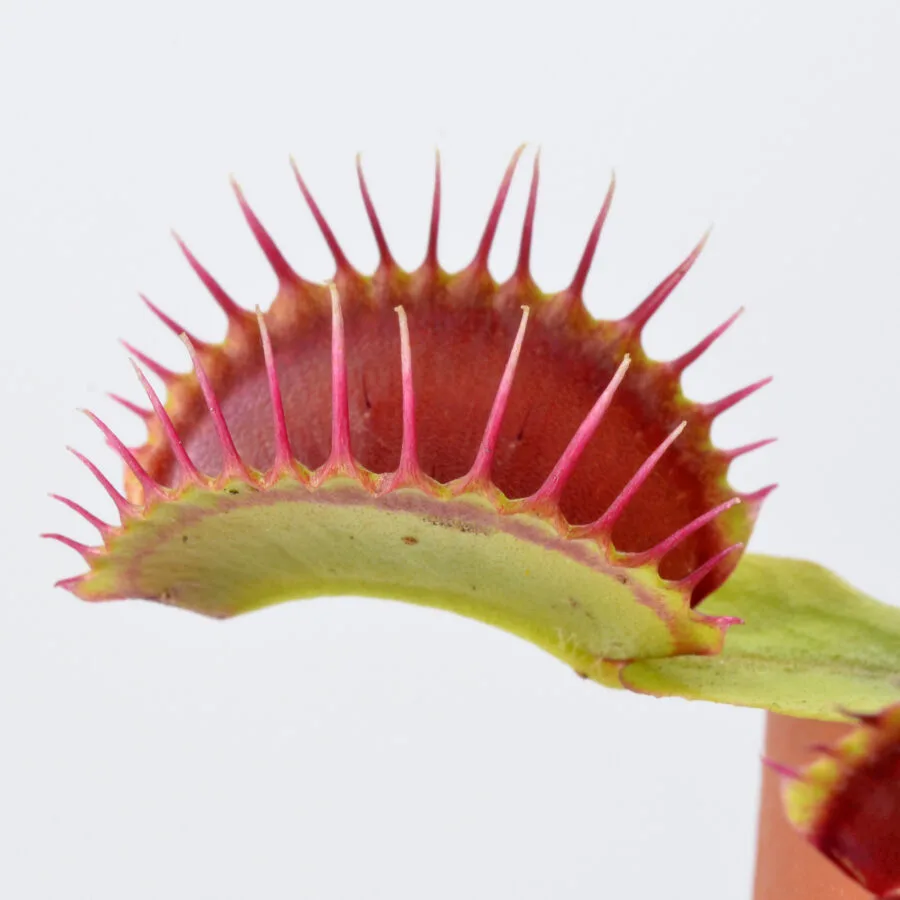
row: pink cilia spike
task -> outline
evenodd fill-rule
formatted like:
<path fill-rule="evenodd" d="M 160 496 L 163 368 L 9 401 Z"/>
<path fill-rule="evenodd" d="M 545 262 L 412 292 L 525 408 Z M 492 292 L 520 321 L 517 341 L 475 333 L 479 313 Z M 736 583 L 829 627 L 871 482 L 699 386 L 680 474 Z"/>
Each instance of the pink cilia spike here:
<path fill-rule="evenodd" d="M 600 211 L 596 218 L 574 276 L 571 283 L 564 293 L 570 302 L 582 295 L 604 225 L 607 218 L 616 187 L 615 173 L 613 172 L 605 198 Z"/>
<path fill-rule="evenodd" d="M 640 303 L 622 322 L 628 332 L 633 335 L 639 335 L 652 316 L 661 306 L 685 276 L 694 264 L 702 251 L 711 232 L 707 231 L 685 260 L 658 285 L 645 300 Z"/>
<path fill-rule="evenodd" d="M 723 513 L 741 502 L 740 497 L 734 497 L 697 517 L 652 548 L 646 551 L 628 555 L 628 561 L 630 565 L 641 566 L 651 561 L 657 564 L 671 551 L 696 532 Z"/>
<path fill-rule="evenodd" d="M 186 336 L 181 337 L 190 355 L 195 373 L 215 427 L 223 455 L 223 475 L 237 477 L 250 481 L 251 476 L 235 446 L 223 412 L 210 381 L 195 349 Z"/>
<path fill-rule="evenodd" d="M 742 550 L 744 545 L 739 542 L 723 549 L 697 568 L 687 576 L 674 583 L 689 595 L 697 586 L 708 575 L 726 558 L 734 552 Z"/>
<path fill-rule="evenodd" d="M 743 504 L 748 511 L 748 518 L 751 523 L 755 522 L 767 497 L 778 487 L 777 483 L 773 483 L 751 493 L 747 493 L 740 495 Z"/>
<path fill-rule="evenodd" d="M 708 420 L 713 420 L 743 400 L 749 397 L 767 385 L 773 380 L 772 375 L 756 382 L 712 403 L 704 404 L 701 408 L 702 415 Z"/>
<path fill-rule="evenodd" d="M 120 342 L 130 354 L 138 360 L 148 369 L 152 372 L 168 387 L 178 380 L 178 374 L 157 362 L 124 340 Z"/>
<path fill-rule="evenodd" d="M 532 177 L 523 225 L 518 259 L 514 275 L 514 279 L 526 279 L 530 277 L 530 265 L 534 223 L 540 171 L 540 148 L 534 158 Z"/>
<path fill-rule="evenodd" d="M 247 312 L 234 301 L 208 271 L 203 267 L 178 234 L 173 231 L 172 235 L 189 264 L 204 286 L 209 292 L 230 321 L 238 323 L 245 319 Z"/>
<path fill-rule="evenodd" d="M 773 437 L 761 440 L 732 449 L 720 451 L 721 455 L 728 463 L 738 458 L 776 442 L 778 439 Z"/>
<path fill-rule="evenodd" d="M 139 297 L 155 316 L 170 330 L 177 336 L 186 333 L 196 347 L 201 348 L 206 346 L 205 342 L 195 337 L 178 323 L 166 314 L 146 297 L 144 294 L 140 293 Z"/>
<path fill-rule="evenodd" d="M 778 487 L 777 482 L 766 486 L 754 492 L 741 495 L 742 503 L 759 507 L 768 496 Z"/>
<path fill-rule="evenodd" d="M 75 449 L 68 447 L 69 451 L 84 464 L 101 485 L 115 505 L 123 523 L 128 519 L 135 517 L 140 511 L 139 507 L 131 503 L 117 490 L 92 461 Z"/>
<path fill-rule="evenodd" d="M 496 446 L 512 387 L 519 358 L 524 339 L 530 312 L 528 306 L 523 306 L 521 319 L 489 416 L 488 421 L 471 470 L 461 481 L 465 487 L 482 487 L 490 482 L 492 466 L 496 450 Z"/>
<path fill-rule="evenodd" d="M 354 270 L 337 240 L 334 233 L 313 197 L 300 173 L 295 160 L 291 156 L 290 163 L 299 187 L 309 208 L 332 255 L 339 273 L 353 273 Z"/>
<path fill-rule="evenodd" d="M 687 422 L 682 422 L 671 432 L 643 463 L 605 512 L 594 523 L 574 527 L 573 537 L 602 536 L 609 537 L 614 526 L 639 490 L 653 471 L 664 454 L 685 429 Z"/>
<path fill-rule="evenodd" d="M 244 217 L 254 237 L 279 281 L 283 284 L 290 284 L 297 280 L 296 274 L 279 249 L 270 235 L 248 203 L 242 190 L 236 180 L 232 177 L 230 181 Z"/>
<path fill-rule="evenodd" d="M 338 469 L 355 468 L 350 445 L 349 404 L 344 330 L 340 298 L 336 285 L 332 281 L 329 285 L 332 305 L 332 427 L 330 456 L 326 464 L 326 472 Z"/>
<path fill-rule="evenodd" d="M 744 312 L 745 308 L 741 307 L 724 322 L 716 328 L 696 345 L 684 354 L 668 363 L 668 368 L 674 372 L 681 373 L 707 351 L 715 341 L 725 333 Z"/>
<path fill-rule="evenodd" d="M 85 582 L 85 574 L 61 579 L 55 582 L 54 587 L 70 591 L 77 596 L 78 594 L 77 587 Z"/>
<path fill-rule="evenodd" d="M 407 314 L 401 305 L 394 308 L 397 314 L 400 332 L 401 354 L 402 410 L 402 440 L 399 464 L 396 472 L 386 480 L 386 490 L 393 490 L 404 484 L 416 483 L 421 473 L 418 458 L 414 385 L 413 380 L 411 347 Z"/>
<path fill-rule="evenodd" d="M 613 400 L 616 392 L 630 365 L 630 357 L 626 354 L 613 377 L 584 420 L 554 468 L 536 493 L 525 502 L 527 506 L 557 505 L 565 486 L 584 450 L 588 444 Z"/>
<path fill-rule="evenodd" d="M 262 311 L 258 306 L 256 312 L 264 356 L 264 360 L 273 412 L 273 423 L 275 439 L 275 457 L 273 463 L 273 475 L 284 471 L 290 467 L 293 457 L 286 421 L 278 375 L 270 338 Z"/>
<path fill-rule="evenodd" d="M 56 541 L 76 551 L 88 562 L 94 557 L 99 556 L 99 551 L 64 535 L 57 533 L 42 533 L 39 537 Z"/>
<path fill-rule="evenodd" d="M 441 198 L 441 164 L 439 151 L 435 149 L 435 169 L 433 195 L 427 249 L 424 264 L 430 269 L 437 270 L 439 266 L 438 259 L 438 241 L 440 220 Z"/>
<path fill-rule="evenodd" d="M 380 259 L 379 267 L 395 268 L 396 264 L 392 256 L 386 240 L 382 226 L 367 186 L 362 166 L 361 155 L 357 153 L 356 160 L 356 166 L 359 185 L 364 205 L 374 236 L 379 253 Z"/>
<path fill-rule="evenodd" d="M 81 516 L 90 524 L 97 529 L 104 539 L 113 531 L 113 527 L 96 516 L 74 501 L 58 494 L 50 494 L 49 496 L 63 504 Z"/>
<path fill-rule="evenodd" d="M 156 393 L 136 363 L 132 359 L 132 365 L 138 378 L 150 401 L 153 410 L 165 434 L 168 443 L 181 469 L 185 481 L 201 485 L 205 480 L 193 464 L 164 406 Z"/>
<path fill-rule="evenodd" d="M 524 143 L 515 151 L 502 179 L 483 234 L 474 259 L 471 265 L 478 270 L 487 271 L 488 260 L 500 219 L 518 162 L 525 148 Z"/>
<path fill-rule="evenodd" d="M 89 410 L 81 410 L 101 431 L 109 444 L 121 458 L 131 471 L 139 482 L 144 492 L 145 502 L 149 497 L 165 498 L 165 493 L 162 488 L 144 468 L 133 454 L 104 422 Z"/>
<path fill-rule="evenodd" d="M 763 756 L 763 764 L 773 772 L 781 777 L 791 781 L 800 781 L 804 780 L 802 775 L 796 770 L 790 767 Z"/>
<path fill-rule="evenodd" d="M 706 616 L 706 622 L 720 629 L 723 634 L 726 634 L 731 627 L 745 625 L 746 621 L 738 617 L 728 616 Z"/>
<path fill-rule="evenodd" d="M 153 414 L 152 410 L 148 410 L 117 394 L 113 393 L 107 393 L 108 397 L 142 419 L 146 422 L 153 418 Z"/>

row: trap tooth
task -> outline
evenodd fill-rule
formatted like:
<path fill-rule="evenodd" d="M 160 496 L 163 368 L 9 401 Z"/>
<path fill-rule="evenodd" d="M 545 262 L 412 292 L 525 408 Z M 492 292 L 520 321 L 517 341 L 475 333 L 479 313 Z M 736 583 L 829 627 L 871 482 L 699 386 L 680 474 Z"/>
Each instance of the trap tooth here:
<path fill-rule="evenodd" d="M 467 488 L 476 487 L 484 488 L 491 482 L 491 468 L 495 456 L 498 437 L 508 403 L 529 318 L 529 309 L 526 305 L 522 310 L 521 320 L 498 387 L 491 408 L 487 423 L 472 468 L 462 481 Z"/>
<path fill-rule="evenodd" d="M 439 269 L 438 256 L 438 244 L 440 223 L 441 201 L 441 164 L 440 151 L 435 150 L 435 164 L 432 203 L 426 252 L 423 269 L 434 274 Z"/>
<path fill-rule="evenodd" d="M 229 321 L 229 325 L 239 329 L 242 328 L 248 316 L 247 312 L 232 299 L 219 283 L 198 260 L 179 235 L 173 231 L 172 236 L 192 269 L 224 313 Z"/>
<path fill-rule="evenodd" d="M 716 401 L 704 405 L 701 409 L 701 413 L 707 420 L 712 421 L 742 401 L 748 398 L 770 383 L 773 379 L 769 376 L 734 392 Z"/>
<path fill-rule="evenodd" d="M 558 507 L 562 493 L 587 445 L 595 433 L 609 408 L 622 381 L 630 365 L 631 359 L 626 354 L 614 375 L 580 426 L 551 472 L 536 493 L 526 501 L 526 507 L 535 509 Z"/>
<path fill-rule="evenodd" d="M 152 410 L 163 431 L 169 446 L 179 466 L 183 483 L 203 484 L 204 479 L 192 462 L 176 430 L 168 413 L 155 391 L 151 386 L 136 362 L 132 361 L 135 373 L 151 404 Z"/>
<path fill-rule="evenodd" d="M 664 557 L 690 536 L 725 512 L 741 502 L 740 497 L 735 497 L 698 516 L 689 523 L 673 533 L 667 538 L 650 549 L 642 553 L 628 554 L 627 558 L 630 564 L 640 566 L 652 563 L 658 567 Z"/>
<path fill-rule="evenodd" d="M 243 215 L 256 241 L 281 285 L 290 285 L 297 281 L 298 277 L 255 212 L 249 204 L 242 189 L 236 180 L 232 177 L 231 184 Z"/>
<path fill-rule="evenodd" d="M 96 548 L 92 548 L 65 535 L 58 533 L 43 533 L 39 536 L 44 539 L 53 540 L 79 553 L 88 564 L 102 552 Z"/>
<path fill-rule="evenodd" d="M 703 580 L 715 570 L 720 563 L 744 548 L 743 542 L 738 542 L 724 549 L 695 569 L 692 573 L 676 582 L 687 594 L 693 593 Z"/>
<path fill-rule="evenodd" d="M 777 489 L 778 483 L 773 483 L 750 493 L 740 494 L 743 505 L 748 509 L 750 521 L 754 523 L 758 516 L 763 504 L 769 495 Z"/>
<path fill-rule="evenodd" d="M 106 395 L 115 402 L 136 415 L 146 422 L 153 418 L 153 411 L 145 408 L 115 393 L 109 392 Z"/>
<path fill-rule="evenodd" d="M 75 512 L 83 518 L 96 529 L 104 539 L 113 531 L 113 527 L 96 516 L 74 501 L 58 494 L 49 494 L 51 498 L 56 500 Z"/>
<path fill-rule="evenodd" d="M 519 253 L 512 280 L 519 282 L 528 282 L 531 278 L 531 254 L 533 239 L 533 233 L 540 173 L 540 149 L 535 154 L 533 165 L 533 169 L 525 215 L 522 228 Z"/>
<path fill-rule="evenodd" d="M 333 282 L 330 286 L 332 315 L 331 363 L 332 409 L 331 449 L 329 457 L 323 468 L 325 474 L 330 475 L 341 472 L 355 473 L 356 468 L 351 449 L 349 403 L 347 377 L 347 364 L 343 318 L 340 295 L 336 286 Z"/>
<path fill-rule="evenodd" d="M 638 339 L 649 321 L 684 278 L 693 266 L 705 246 L 709 236 L 708 231 L 683 262 L 661 282 L 657 286 L 631 313 L 622 320 L 623 329 L 630 339 Z"/>
<path fill-rule="evenodd" d="M 590 536 L 611 543 L 612 530 L 665 453 L 685 429 L 686 423 L 682 421 L 647 458 L 603 514 L 592 523 L 576 527 L 577 536 Z"/>
<path fill-rule="evenodd" d="M 251 477 L 248 470 L 236 448 L 217 396 L 198 354 L 188 338 L 182 337 L 191 359 L 192 365 L 209 412 L 213 420 L 223 456 L 223 475 L 227 477 L 235 477 L 250 481 Z"/>
<path fill-rule="evenodd" d="M 401 339 L 402 418 L 402 438 L 400 458 L 398 469 L 398 484 L 402 482 L 414 482 L 420 474 L 417 445 L 415 410 L 415 403 L 410 336 L 406 311 L 401 307 L 396 308 Z"/>
<path fill-rule="evenodd" d="M 723 459 L 729 463 L 736 459 L 762 448 L 770 445 L 776 442 L 777 438 L 772 437 L 753 442 L 739 447 L 720 451 Z"/>
<path fill-rule="evenodd" d="M 256 312 L 265 365 L 270 398 L 273 412 L 273 427 L 275 438 L 275 456 L 273 464 L 273 481 L 280 474 L 288 470 L 293 461 L 293 457 L 284 409 L 282 394 L 269 334 L 262 311 L 258 306 Z"/>
<path fill-rule="evenodd" d="M 616 183 L 615 175 L 613 172 L 610 182 L 602 207 L 595 220 L 573 278 L 568 288 L 560 295 L 567 304 L 581 302 L 585 285 L 592 265 L 603 228 L 609 212 L 615 191 Z"/>
<path fill-rule="evenodd" d="M 518 163 L 525 148 L 524 144 L 516 149 L 505 171 L 490 211 L 486 225 L 470 268 L 477 273 L 487 274 L 489 258 L 501 216 Z"/>
<path fill-rule="evenodd" d="M 195 336 L 164 312 L 146 297 L 143 293 L 139 293 L 139 297 L 155 316 L 171 331 L 177 336 L 184 334 L 188 336 L 194 346 L 200 350 L 206 349 L 208 344 Z"/>
<path fill-rule="evenodd" d="M 81 410 L 85 415 L 99 428 L 109 444 L 128 467 L 143 489 L 145 500 L 154 499 L 164 499 L 165 495 L 161 487 L 156 481 L 144 468 L 134 455 L 105 423 L 89 410 Z"/>
<path fill-rule="evenodd" d="M 381 223 L 370 194 L 366 181 L 362 165 L 361 154 L 356 155 L 356 167 L 359 186 L 367 216 L 370 223 L 379 253 L 379 268 L 396 269 L 397 267 L 389 248 Z"/>
<path fill-rule="evenodd" d="M 76 596 L 79 596 L 78 590 L 85 580 L 85 575 L 79 575 L 60 579 L 55 582 L 54 587 L 60 588 L 68 591 Z"/>
<path fill-rule="evenodd" d="M 782 778 L 791 782 L 804 780 L 802 774 L 792 767 L 783 764 L 777 761 L 764 757 L 762 761 L 767 768 Z"/>
<path fill-rule="evenodd" d="M 122 523 L 126 521 L 137 517 L 141 511 L 141 508 L 127 500 L 111 483 L 93 462 L 74 448 L 68 447 L 69 452 L 83 463 L 103 488 L 115 505 L 120 516 Z"/>
<path fill-rule="evenodd" d="M 351 277 L 357 275 L 356 270 L 349 261 L 337 240 L 332 229 L 306 184 L 294 159 L 290 158 L 290 162 L 295 178 L 307 205 L 331 253 L 335 263 L 337 272 L 336 276 Z"/>
<path fill-rule="evenodd" d="M 167 388 L 171 388 L 179 379 L 179 374 L 159 363 L 129 343 L 123 340 L 121 344 L 130 354 L 158 377 L 164 383 Z"/>
<path fill-rule="evenodd" d="M 402 487 L 423 486 L 423 474 L 419 465 L 416 426 L 415 397 L 412 367 L 412 354 L 408 320 L 406 312 L 401 305 L 394 309 L 397 315 L 400 338 L 402 425 L 402 433 L 399 463 L 395 472 L 384 477 L 381 482 L 380 493 L 389 493 Z"/>
<path fill-rule="evenodd" d="M 668 368 L 674 373 L 679 375 L 705 353 L 737 320 L 745 312 L 742 306 L 726 320 L 712 331 L 690 350 L 668 363 Z"/>

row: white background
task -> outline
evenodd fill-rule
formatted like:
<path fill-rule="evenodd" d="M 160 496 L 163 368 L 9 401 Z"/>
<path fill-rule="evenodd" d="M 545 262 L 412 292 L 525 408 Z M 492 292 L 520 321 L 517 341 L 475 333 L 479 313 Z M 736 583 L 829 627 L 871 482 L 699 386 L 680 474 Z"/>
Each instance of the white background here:
<path fill-rule="evenodd" d="M 88 607 L 50 585 L 82 568 L 77 555 L 36 538 L 41 530 L 92 533 L 45 494 L 57 490 L 107 514 L 106 498 L 63 446 L 74 443 L 117 475 L 118 466 L 76 407 L 92 406 L 135 444 L 143 435 L 139 423 L 104 397 L 107 389 L 140 399 L 119 336 L 182 368 L 184 352 L 136 299 L 139 288 L 205 338 L 222 334 L 223 319 L 180 259 L 167 233 L 173 225 L 245 304 L 269 303 L 275 284 L 237 211 L 225 179 L 234 171 L 293 263 L 310 278 L 330 275 L 330 260 L 292 181 L 286 157 L 293 152 L 355 263 L 370 270 L 376 257 L 354 182 L 353 154 L 361 149 L 394 252 L 409 267 L 423 255 L 434 146 L 443 149 L 446 199 L 441 254 L 448 269 L 468 261 L 508 153 L 523 139 L 542 144 L 544 165 L 534 257 L 539 284 L 559 288 L 570 274 L 614 166 L 620 186 L 587 293 L 594 313 L 622 315 L 677 263 L 711 222 L 716 228 L 702 260 L 648 329 L 650 352 L 667 357 L 684 349 L 742 304 L 748 314 L 686 379 L 690 395 L 708 400 L 771 372 L 775 384 L 719 421 L 714 436 L 724 446 L 777 434 L 782 442 L 734 466 L 734 483 L 745 489 L 780 480 L 754 536 L 755 550 L 815 558 L 886 600 L 896 595 L 897 326 L 900 321 L 900 114 L 900 7 L 887 2 L 469 3 L 118 3 L 6 1 L 0 12 L 0 422 L 2 587 L 0 609 L 0 895 L 12 898 L 402 898 L 749 897 L 762 715 L 751 711 L 615 694 L 582 680 L 526 643 L 449 615 L 354 598 L 287 605 L 224 624 L 139 602 Z M 493 264 L 498 276 L 510 270 L 526 184 L 517 179 Z"/>

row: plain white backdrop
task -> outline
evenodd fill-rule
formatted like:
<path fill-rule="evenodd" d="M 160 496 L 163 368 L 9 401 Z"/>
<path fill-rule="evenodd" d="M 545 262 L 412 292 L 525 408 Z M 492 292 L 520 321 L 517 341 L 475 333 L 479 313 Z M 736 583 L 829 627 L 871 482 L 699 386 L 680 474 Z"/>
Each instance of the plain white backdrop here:
<path fill-rule="evenodd" d="M 287 167 L 292 152 L 356 265 L 371 270 L 376 256 L 351 167 L 359 149 L 397 258 L 411 267 L 423 256 L 434 146 L 443 150 L 446 195 L 440 256 L 449 269 L 468 262 L 507 156 L 524 139 L 544 146 L 535 253 L 537 281 L 549 290 L 567 281 L 614 167 L 620 187 L 588 287 L 590 309 L 611 318 L 627 311 L 715 224 L 704 257 L 649 328 L 649 349 L 660 357 L 676 355 L 743 304 L 747 315 L 686 378 L 690 395 L 708 400 L 770 373 L 776 382 L 718 422 L 714 438 L 728 446 L 776 434 L 782 441 L 734 466 L 734 482 L 744 489 L 780 480 L 754 535 L 753 550 L 815 558 L 882 599 L 896 600 L 897 445 L 900 206 L 900 6 L 886 2 L 472 3 L 374 3 L 6 2 L 0 10 L 0 410 L 0 548 L 0 896 L 25 899 L 474 898 L 676 897 L 739 900 L 750 894 L 762 715 L 757 712 L 612 693 L 585 681 L 522 641 L 446 614 L 353 598 L 289 604 L 223 624 L 140 602 L 87 607 L 51 584 L 82 569 L 79 557 L 36 536 L 49 529 L 88 539 L 90 530 L 45 495 L 57 490 L 108 514 L 105 496 L 63 446 L 74 443 L 117 477 L 119 466 L 75 408 L 90 405 L 135 444 L 143 438 L 139 423 L 105 397 L 107 389 L 141 399 L 119 337 L 180 368 L 184 351 L 138 302 L 140 289 L 202 337 L 219 337 L 224 320 L 185 266 L 167 232 L 174 225 L 241 302 L 268 304 L 275 285 L 238 212 L 226 182 L 233 171 L 298 270 L 325 279 L 332 265 Z M 499 276 L 511 270 L 527 178 L 516 183 L 492 265 Z"/>

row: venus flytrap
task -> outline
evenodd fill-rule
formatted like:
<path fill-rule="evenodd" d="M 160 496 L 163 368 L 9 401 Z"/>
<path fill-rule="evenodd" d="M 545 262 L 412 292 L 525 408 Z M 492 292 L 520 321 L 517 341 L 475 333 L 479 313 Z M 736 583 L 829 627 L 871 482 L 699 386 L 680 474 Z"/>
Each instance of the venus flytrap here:
<path fill-rule="evenodd" d="M 148 307 L 184 342 L 193 367 L 176 374 L 129 346 L 134 358 L 163 381 L 166 397 L 159 397 L 136 366 L 150 409 L 122 401 L 148 425 L 146 444 L 128 449 L 102 421 L 89 414 L 127 466 L 123 493 L 79 453 L 114 502 L 121 521 L 108 525 L 71 500 L 59 498 L 99 530 L 100 544 L 89 546 L 51 534 L 83 555 L 88 571 L 59 583 L 85 601 L 144 598 L 223 618 L 285 600 L 348 593 L 392 598 L 446 609 L 505 629 L 544 648 L 584 676 L 614 688 L 757 707 L 796 716 L 841 720 L 841 707 L 868 714 L 900 699 L 900 611 L 867 598 L 825 570 L 805 562 L 743 554 L 769 486 L 743 495 L 726 478 L 731 461 L 768 443 L 768 439 L 730 450 L 714 447 L 709 434 L 714 419 L 768 383 L 766 378 L 710 404 L 694 403 L 681 392 L 681 375 L 732 325 L 740 311 L 674 361 L 652 361 L 643 350 L 642 330 L 696 262 L 706 238 L 628 316 L 616 321 L 595 320 L 581 297 L 616 186 L 612 182 L 569 286 L 544 294 L 531 278 L 530 261 L 539 176 L 536 156 L 515 271 L 501 284 L 488 273 L 488 258 L 521 150 L 506 170 L 472 263 L 459 273 L 446 273 L 437 261 L 442 179 L 438 162 L 425 258 L 419 269 L 406 273 L 394 260 L 359 166 L 359 183 L 380 256 L 375 274 L 366 277 L 352 266 L 295 166 L 296 180 L 336 262 L 333 282 L 312 284 L 294 271 L 235 184 L 240 209 L 280 285 L 267 310 L 240 307 L 179 239 L 186 259 L 228 318 L 227 335 L 218 345 L 197 340 L 145 297 Z"/>
<path fill-rule="evenodd" d="M 859 725 L 839 743 L 814 747 L 819 757 L 799 772 L 780 765 L 775 761 L 770 763 L 785 779 L 784 799 L 788 816 L 794 826 L 816 847 L 852 878 L 883 900 L 900 897 L 900 703 L 875 714 L 853 716 Z"/>

